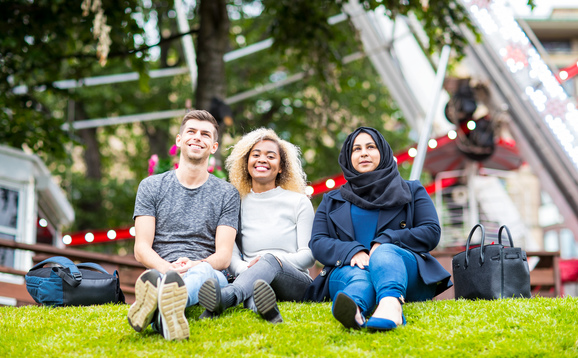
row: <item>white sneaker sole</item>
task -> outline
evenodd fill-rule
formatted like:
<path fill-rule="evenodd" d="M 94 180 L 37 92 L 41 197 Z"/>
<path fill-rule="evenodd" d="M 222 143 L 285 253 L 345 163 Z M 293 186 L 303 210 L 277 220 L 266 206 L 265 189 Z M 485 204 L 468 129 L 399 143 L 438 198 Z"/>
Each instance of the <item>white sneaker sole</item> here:
<path fill-rule="evenodd" d="M 153 318 L 155 310 L 157 309 L 158 293 L 158 286 L 160 279 L 153 283 L 148 279 L 147 274 L 151 275 L 150 271 L 146 271 L 137 279 L 135 287 L 135 295 L 136 299 L 129 309 L 127 316 L 128 322 L 135 331 L 140 332 L 150 324 Z"/>
<path fill-rule="evenodd" d="M 163 332 L 162 333 L 165 339 L 170 340 L 181 340 L 189 338 L 189 325 L 185 315 L 185 310 L 188 297 L 187 289 L 182 279 L 178 273 L 171 274 L 169 271 L 163 278 L 158 293 L 158 306 L 161 316 Z"/>

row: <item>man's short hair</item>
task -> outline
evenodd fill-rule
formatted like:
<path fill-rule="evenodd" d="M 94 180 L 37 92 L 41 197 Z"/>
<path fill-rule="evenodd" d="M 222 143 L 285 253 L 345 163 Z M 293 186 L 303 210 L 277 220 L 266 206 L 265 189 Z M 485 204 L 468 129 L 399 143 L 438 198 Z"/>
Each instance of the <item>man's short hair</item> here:
<path fill-rule="evenodd" d="M 204 110 L 191 110 L 185 115 L 183 119 L 180 127 L 179 134 L 182 135 L 187 121 L 192 120 L 206 121 L 212 123 L 215 128 L 215 136 L 214 140 L 217 141 L 219 132 L 219 126 L 216 120 L 208 111 Z"/>

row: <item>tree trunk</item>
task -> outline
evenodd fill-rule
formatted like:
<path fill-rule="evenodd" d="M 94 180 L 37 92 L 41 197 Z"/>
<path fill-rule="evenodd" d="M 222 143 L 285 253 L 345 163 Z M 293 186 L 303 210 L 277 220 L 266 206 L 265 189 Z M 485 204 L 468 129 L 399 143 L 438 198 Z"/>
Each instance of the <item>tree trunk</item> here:
<path fill-rule="evenodd" d="M 168 158 L 171 145 L 174 142 L 175 134 L 170 133 L 170 124 L 168 121 L 158 122 L 154 121 L 152 122 L 141 122 L 144 128 L 147 136 L 151 155 L 152 154 L 157 154 L 161 158 Z M 160 45 L 161 54 L 160 55 L 160 68 L 169 68 L 168 59 L 168 55 L 170 48 L 174 46 L 178 52 L 181 46 L 175 46 L 170 42 L 165 42 Z M 158 31 L 162 34 L 164 30 L 161 25 L 169 10 L 166 6 L 161 8 L 157 8 L 158 18 Z M 176 25 L 173 20 L 169 29 L 171 34 L 177 33 Z"/>
<path fill-rule="evenodd" d="M 154 124 L 148 123 L 143 123 L 145 128 L 149 143 L 150 150 L 151 154 L 157 154 L 161 158 L 165 158 L 169 157 L 169 152 L 172 142 L 168 142 L 172 135 L 170 134 L 165 123 Z M 176 136 L 176 134 L 171 137 Z"/>
<path fill-rule="evenodd" d="M 196 94 L 195 92 L 196 109 L 210 110 L 211 100 L 215 97 L 221 100 L 226 99 L 226 88 L 225 65 L 223 57 L 229 47 L 229 29 L 230 23 L 226 7 L 226 0 L 202 0 L 200 3 L 200 26 L 198 35 L 197 54 L 197 60 L 198 72 Z M 222 135 L 225 125 L 224 123 L 219 123 L 220 129 L 218 141 L 221 142 Z M 221 156 L 220 151 L 216 151 L 215 158 L 218 166 L 221 162 Z"/>
<path fill-rule="evenodd" d="M 224 101 L 226 94 L 225 63 L 223 57 L 228 48 L 229 34 L 229 20 L 225 0 L 202 0 L 200 3 L 200 26 L 198 38 L 197 53 L 198 76 L 196 94 L 196 108 L 201 109 L 210 110 L 211 98 L 216 97 Z"/>
<path fill-rule="evenodd" d="M 97 136 L 97 128 L 81 129 L 77 132 L 82 141 L 84 148 L 83 158 L 86 168 L 86 182 L 90 184 L 85 187 L 79 186 L 82 196 L 76 200 L 77 204 L 77 210 L 75 224 L 79 230 L 93 229 L 100 224 L 91 220 L 91 214 L 100 212 L 102 208 L 102 196 L 100 183 L 102 178 L 102 160 L 100 150 L 100 146 Z M 75 102 L 75 121 L 85 120 L 87 116 L 82 102 Z"/>
<path fill-rule="evenodd" d="M 82 140 L 84 147 L 84 151 L 83 156 L 86 167 L 86 178 L 97 180 L 97 181 L 102 179 L 102 169 L 100 147 L 97 136 L 97 128 L 89 128 L 78 130 L 78 134 Z M 87 116 L 82 102 L 75 102 L 75 121 L 85 120 Z"/>

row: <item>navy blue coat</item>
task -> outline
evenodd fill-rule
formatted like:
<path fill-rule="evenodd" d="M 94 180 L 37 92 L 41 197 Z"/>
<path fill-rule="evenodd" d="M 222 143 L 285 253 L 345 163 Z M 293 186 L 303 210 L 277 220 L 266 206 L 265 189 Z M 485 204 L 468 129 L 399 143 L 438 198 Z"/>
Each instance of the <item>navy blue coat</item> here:
<path fill-rule="evenodd" d="M 412 202 L 401 206 L 380 210 L 378 218 L 377 235 L 371 243 L 393 244 L 412 252 L 416 258 L 420 276 L 427 285 L 437 283 L 436 295 L 451 287 L 450 275 L 429 252 L 435 248 L 439 242 L 441 233 L 438 217 L 433 202 L 419 181 L 406 181 L 412 193 Z M 349 265 L 352 258 L 359 251 L 369 252 L 361 243 L 355 241 L 354 230 L 351 215 L 351 203 L 342 198 L 340 190 L 335 190 L 324 195 L 323 199 L 316 212 L 312 231 L 312 235 L 309 245 L 315 258 L 325 266 L 319 275 L 305 293 L 304 300 L 322 301 L 329 299 L 328 277 L 334 268 Z"/>

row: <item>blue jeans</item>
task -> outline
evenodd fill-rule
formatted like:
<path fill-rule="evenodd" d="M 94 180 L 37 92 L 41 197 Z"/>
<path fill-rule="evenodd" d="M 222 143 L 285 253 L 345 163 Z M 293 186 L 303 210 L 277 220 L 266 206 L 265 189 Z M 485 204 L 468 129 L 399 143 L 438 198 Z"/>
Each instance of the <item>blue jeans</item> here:
<path fill-rule="evenodd" d="M 208 262 L 201 262 L 201 263 L 188 270 L 182 277 L 188 292 L 188 298 L 186 307 L 192 306 L 198 303 L 198 295 L 200 288 L 205 281 L 210 278 L 214 278 L 218 280 L 220 286 L 223 287 L 227 285 L 227 280 L 222 272 L 214 269 L 212 267 Z"/>
<path fill-rule="evenodd" d="M 370 315 L 378 302 L 385 297 L 398 297 L 402 296 L 408 301 L 423 301 L 432 299 L 435 293 L 436 285 L 426 285 L 419 275 L 416 258 L 411 252 L 392 244 L 381 244 L 373 253 L 370 258 L 369 265 L 362 269 L 357 266 L 344 266 L 334 269 L 329 278 L 329 291 L 332 300 L 338 291 L 342 291 L 355 301 L 364 316 Z"/>
<path fill-rule="evenodd" d="M 261 279 L 268 283 L 274 291 L 278 301 L 299 301 L 310 284 L 312 280 L 308 275 L 294 267 L 293 265 L 271 254 L 265 254 L 260 258 L 258 262 L 239 275 L 232 284 L 225 287 L 221 292 L 221 296 L 224 302 L 229 302 L 228 297 L 234 294 L 235 298 L 232 302 L 233 307 L 243 302 L 245 308 L 258 312 L 253 299 L 253 285 L 256 280 Z"/>

